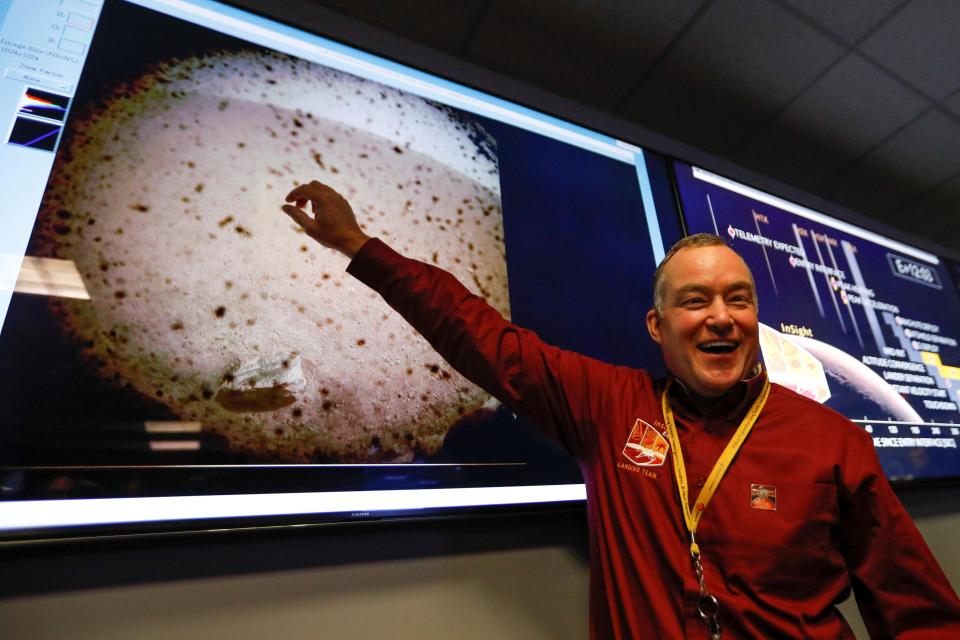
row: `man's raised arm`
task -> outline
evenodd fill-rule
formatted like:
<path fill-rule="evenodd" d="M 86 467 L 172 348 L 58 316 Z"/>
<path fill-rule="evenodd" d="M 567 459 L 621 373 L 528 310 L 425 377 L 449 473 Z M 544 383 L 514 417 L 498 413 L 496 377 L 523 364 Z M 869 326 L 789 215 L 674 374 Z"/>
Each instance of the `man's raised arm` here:
<path fill-rule="evenodd" d="M 482 298 L 472 293 L 450 274 L 434 266 L 400 256 L 384 244 L 367 236 L 360 228 L 349 204 L 334 190 L 317 181 L 292 189 L 282 209 L 318 242 L 351 258 L 349 272 L 379 293 L 385 301 L 419 332 L 447 362 L 463 375 L 517 412 L 534 421 L 576 455 L 582 453 L 585 441 L 594 441 L 581 432 L 602 400 L 610 366 L 544 343 L 535 333 L 512 324 Z M 310 203 L 312 216 L 303 209 Z"/>

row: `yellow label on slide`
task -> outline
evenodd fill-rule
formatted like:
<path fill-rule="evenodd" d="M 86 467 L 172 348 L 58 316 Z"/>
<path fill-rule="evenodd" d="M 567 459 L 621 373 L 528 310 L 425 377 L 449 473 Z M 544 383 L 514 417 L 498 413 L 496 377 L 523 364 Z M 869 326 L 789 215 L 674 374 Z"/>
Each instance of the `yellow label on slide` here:
<path fill-rule="evenodd" d="M 924 351 L 920 351 L 921 357 L 924 363 L 930 365 L 937 367 L 940 376 L 945 379 L 960 380 L 960 367 L 946 365 L 942 364 L 939 354 Z"/>

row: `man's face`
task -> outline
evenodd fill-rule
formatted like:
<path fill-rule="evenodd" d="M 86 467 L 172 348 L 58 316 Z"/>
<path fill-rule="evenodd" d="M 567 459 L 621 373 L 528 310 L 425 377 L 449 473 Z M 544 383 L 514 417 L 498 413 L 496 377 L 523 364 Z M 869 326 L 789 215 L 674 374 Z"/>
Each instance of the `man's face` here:
<path fill-rule="evenodd" d="M 756 296 L 749 271 L 742 259 L 729 248 L 720 246 L 681 249 L 664 267 L 664 293 L 662 315 L 651 309 L 646 318 L 648 331 L 655 342 L 660 344 L 667 367 L 689 390 L 702 397 L 717 397 L 727 392 L 740 380 L 746 378 L 757 361 L 759 348 Z"/>

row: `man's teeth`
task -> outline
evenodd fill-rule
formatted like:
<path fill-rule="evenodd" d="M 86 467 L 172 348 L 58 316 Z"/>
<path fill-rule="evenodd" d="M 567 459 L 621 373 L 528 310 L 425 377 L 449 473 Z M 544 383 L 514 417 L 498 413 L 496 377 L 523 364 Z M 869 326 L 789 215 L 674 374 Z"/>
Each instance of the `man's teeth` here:
<path fill-rule="evenodd" d="M 733 341 L 713 341 L 699 344 L 698 349 L 711 353 L 728 353 L 732 351 L 737 347 L 737 343 Z"/>

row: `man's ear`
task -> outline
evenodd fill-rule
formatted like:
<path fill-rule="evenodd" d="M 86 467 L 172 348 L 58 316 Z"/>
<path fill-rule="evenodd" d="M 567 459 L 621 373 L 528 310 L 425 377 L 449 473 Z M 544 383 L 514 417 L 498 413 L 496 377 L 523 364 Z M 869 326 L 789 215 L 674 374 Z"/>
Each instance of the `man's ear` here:
<path fill-rule="evenodd" d="M 647 313 L 646 318 L 646 324 L 649 335 L 657 344 L 661 344 L 660 325 L 661 320 L 660 316 L 655 309 L 651 308 Z"/>

